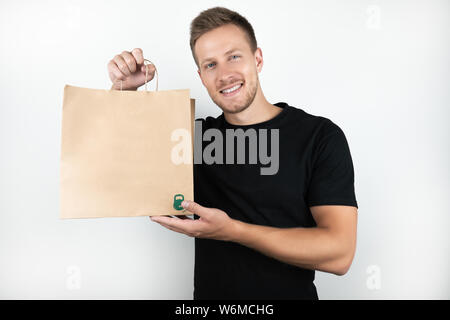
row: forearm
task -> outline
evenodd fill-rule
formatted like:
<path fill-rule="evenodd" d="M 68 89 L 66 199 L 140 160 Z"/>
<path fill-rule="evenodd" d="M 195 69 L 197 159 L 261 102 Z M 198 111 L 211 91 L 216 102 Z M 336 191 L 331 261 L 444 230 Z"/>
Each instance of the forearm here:
<path fill-rule="evenodd" d="M 338 234 L 333 233 L 327 228 L 277 228 L 248 224 L 240 221 L 234 220 L 234 226 L 231 240 L 256 250 L 266 255 L 289 264 L 304 268 L 323 271 L 338 274 L 345 274 L 351 261 L 352 257 L 349 257 L 349 251 Z"/>

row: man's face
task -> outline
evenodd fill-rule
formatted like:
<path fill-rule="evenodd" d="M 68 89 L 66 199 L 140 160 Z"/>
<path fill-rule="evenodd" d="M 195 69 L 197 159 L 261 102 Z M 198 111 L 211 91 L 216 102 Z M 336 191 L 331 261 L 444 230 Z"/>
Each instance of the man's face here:
<path fill-rule="evenodd" d="M 194 48 L 199 66 L 198 72 L 204 85 L 213 101 L 225 112 L 230 113 L 237 113 L 243 111 L 254 101 L 259 85 L 258 73 L 261 69 L 262 63 L 257 63 L 263 59 L 259 47 L 255 53 L 251 52 L 250 46 L 247 40 L 245 33 L 238 27 L 232 24 L 228 24 L 210 31 L 202 35 L 197 41 Z M 228 93 L 222 91 L 236 86 L 240 86 L 237 90 Z"/>

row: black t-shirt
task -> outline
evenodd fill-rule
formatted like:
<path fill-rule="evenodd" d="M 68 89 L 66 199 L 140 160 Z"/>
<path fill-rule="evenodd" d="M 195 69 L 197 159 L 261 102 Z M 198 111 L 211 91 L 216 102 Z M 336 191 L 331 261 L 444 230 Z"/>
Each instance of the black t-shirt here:
<path fill-rule="evenodd" d="M 316 226 L 309 207 L 317 205 L 340 205 L 357 206 L 354 188 L 354 172 L 350 151 L 343 131 L 329 119 L 309 114 L 284 102 L 274 104 L 283 109 L 278 115 L 267 121 L 252 125 L 239 126 L 228 123 L 222 114 L 216 118 L 196 119 L 202 123 L 202 132 L 211 128 L 220 129 L 225 140 L 225 129 L 252 129 L 266 129 L 269 154 L 271 149 L 271 129 L 279 129 L 279 165 L 276 174 L 262 175 L 260 168 L 270 166 L 262 163 L 250 164 L 248 155 L 249 144 L 246 144 L 246 164 L 194 164 L 194 200 L 203 206 L 221 209 L 234 219 L 253 224 L 282 228 L 303 227 L 307 228 Z M 287 264 L 237 243 L 207 239 L 195 238 L 194 299 L 318 299 L 314 283 L 315 271 L 301 268 Z M 211 142 L 203 141 L 202 150 Z M 224 143 L 223 159 L 225 159 L 226 148 Z"/>

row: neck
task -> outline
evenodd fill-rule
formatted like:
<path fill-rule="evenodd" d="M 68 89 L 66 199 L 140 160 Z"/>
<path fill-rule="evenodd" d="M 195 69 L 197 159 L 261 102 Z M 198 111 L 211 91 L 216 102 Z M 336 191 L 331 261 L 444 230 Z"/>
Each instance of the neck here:
<path fill-rule="evenodd" d="M 224 112 L 224 116 L 227 122 L 233 125 L 250 125 L 259 123 L 267 121 L 273 118 L 279 114 L 283 109 L 269 103 L 264 96 L 261 89 L 258 84 L 258 90 L 254 100 L 249 107 L 242 111 L 238 113 L 230 113 Z"/>

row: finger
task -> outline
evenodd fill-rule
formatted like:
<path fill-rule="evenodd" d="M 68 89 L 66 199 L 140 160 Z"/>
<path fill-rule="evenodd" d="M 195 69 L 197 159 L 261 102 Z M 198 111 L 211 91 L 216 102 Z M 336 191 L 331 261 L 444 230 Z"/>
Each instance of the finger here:
<path fill-rule="evenodd" d="M 196 214 L 199 216 L 204 216 L 210 214 L 210 208 L 204 207 L 193 201 L 185 200 L 181 204 L 183 208 L 192 213 Z"/>
<path fill-rule="evenodd" d="M 125 80 L 125 76 L 120 70 L 114 60 L 111 60 L 108 64 L 108 69 L 111 80 L 114 82 L 117 80 Z"/>
<path fill-rule="evenodd" d="M 144 66 L 144 63 L 141 67 L 141 71 L 145 74 L 146 70 L 147 67 L 148 69 L 149 80 L 150 79 L 152 79 L 154 75 L 156 69 L 154 65 L 152 64 L 145 64 Z"/>
<path fill-rule="evenodd" d="M 152 221 L 156 221 L 156 219 L 154 218 L 161 217 L 166 217 L 170 218 L 173 216 L 169 215 L 157 215 L 153 216 L 149 216 L 149 217 Z"/>
<path fill-rule="evenodd" d="M 163 217 L 171 219 L 173 219 L 174 218 L 169 218 L 169 216 L 150 216 L 149 218 L 153 221 L 168 229 L 179 233 L 183 233 L 187 235 L 189 235 L 183 229 L 177 228 L 169 224 L 165 223 L 161 221 L 158 221 L 161 219 L 154 219 L 157 217 Z"/>
<path fill-rule="evenodd" d="M 153 216 L 152 215 L 151 220 L 158 223 L 164 223 L 170 225 L 172 225 L 172 221 L 177 221 L 175 220 L 181 221 L 181 219 L 175 219 L 170 216 Z"/>
<path fill-rule="evenodd" d="M 178 228 L 176 228 L 168 224 L 161 222 L 156 222 L 159 224 L 164 227 L 173 231 L 180 232 L 181 234 L 183 230 Z"/>
<path fill-rule="evenodd" d="M 141 48 L 136 48 L 131 51 L 132 56 L 135 58 L 136 62 L 138 65 L 142 65 L 144 63 L 143 52 Z"/>
<path fill-rule="evenodd" d="M 179 233 L 184 234 L 191 237 L 193 236 L 192 234 L 184 230 L 180 229 L 167 225 L 163 223 L 159 223 L 159 224 L 168 229 L 175 232 Z"/>
<path fill-rule="evenodd" d="M 153 222 L 154 221 L 168 229 L 191 236 L 192 236 L 192 232 L 194 228 L 188 225 L 182 225 L 184 224 L 177 225 L 176 220 L 180 221 L 178 222 L 183 222 L 178 219 L 171 218 L 163 216 L 157 216 L 155 220 L 154 218 L 156 217 L 151 217 Z"/>
<path fill-rule="evenodd" d="M 198 228 L 198 223 L 191 219 L 175 219 L 170 217 L 158 216 L 154 216 L 151 220 L 161 224 L 162 223 L 171 227 L 172 227 L 189 232 L 190 232 L 194 229 Z"/>
<path fill-rule="evenodd" d="M 134 57 L 130 52 L 124 51 L 123 51 L 121 55 L 127 65 L 127 66 L 131 73 L 133 73 L 137 70 L 136 61 Z"/>
<path fill-rule="evenodd" d="M 116 55 L 113 60 L 117 65 L 119 69 L 125 76 L 129 76 L 131 73 L 125 61 L 121 55 Z"/>

